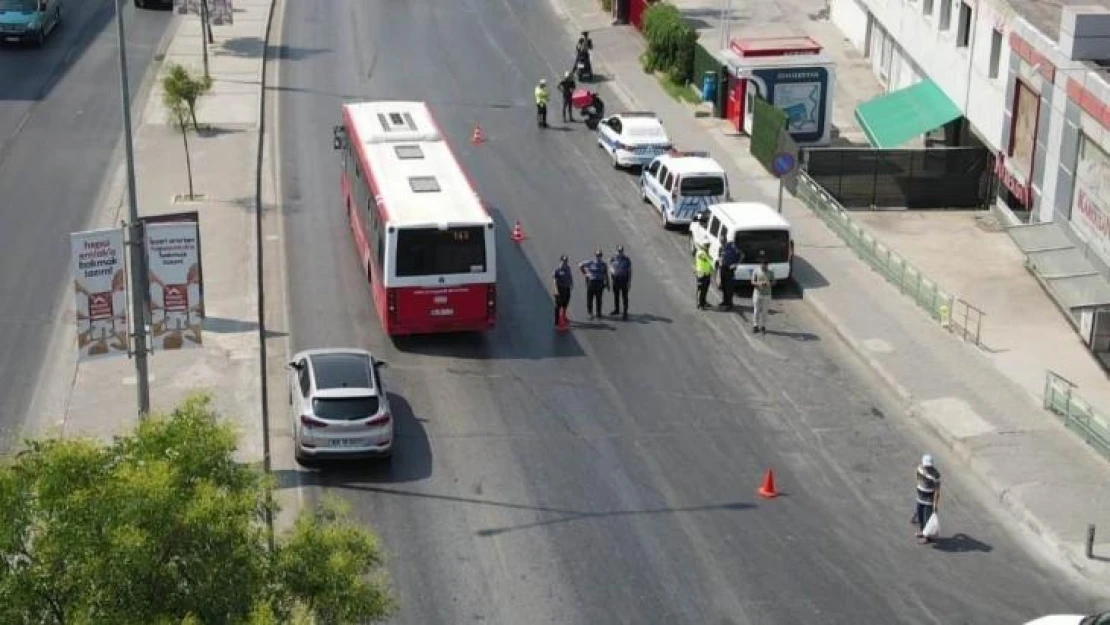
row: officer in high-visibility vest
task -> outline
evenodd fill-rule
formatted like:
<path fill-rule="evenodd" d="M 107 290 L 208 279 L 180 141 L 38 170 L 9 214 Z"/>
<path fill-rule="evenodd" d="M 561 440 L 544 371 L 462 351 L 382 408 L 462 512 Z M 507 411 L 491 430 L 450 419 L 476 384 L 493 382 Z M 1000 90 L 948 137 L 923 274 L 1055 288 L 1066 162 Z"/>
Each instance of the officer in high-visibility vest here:
<path fill-rule="evenodd" d="M 696 277 L 697 293 L 697 309 L 705 309 L 708 307 L 707 300 L 707 296 L 713 271 L 713 261 L 709 253 L 707 244 L 703 244 L 698 246 L 695 256 L 695 263 L 694 268 Z"/>
<path fill-rule="evenodd" d="M 546 79 L 541 79 L 535 89 L 534 93 L 537 110 L 537 119 L 539 127 L 548 128 L 547 117 L 547 108 L 550 95 L 547 86 Z"/>

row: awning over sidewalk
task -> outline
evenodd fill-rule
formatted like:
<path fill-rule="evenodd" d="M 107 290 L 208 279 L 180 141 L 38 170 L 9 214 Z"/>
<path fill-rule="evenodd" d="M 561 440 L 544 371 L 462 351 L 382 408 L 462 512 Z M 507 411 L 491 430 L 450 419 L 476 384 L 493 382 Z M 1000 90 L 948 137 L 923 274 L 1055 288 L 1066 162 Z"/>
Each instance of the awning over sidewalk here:
<path fill-rule="evenodd" d="M 911 140 L 961 117 L 963 113 L 932 80 L 926 79 L 910 87 L 891 92 L 860 104 L 855 111 L 855 115 L 870 143 L 876 148 L 885 149 L 896 148 Z"/>
<path fill-rule="evenodd" d="M 1067 235 L 1058 223 L 1047 223 L 1013 226 L 1008 229 L 1010 235 L 1027 259 L 1027 264 L 1059 306 L 1073 315 L 1085 309 L 1110 307 L 1110 281 L 1100 272 L 1093 265 Z"/>

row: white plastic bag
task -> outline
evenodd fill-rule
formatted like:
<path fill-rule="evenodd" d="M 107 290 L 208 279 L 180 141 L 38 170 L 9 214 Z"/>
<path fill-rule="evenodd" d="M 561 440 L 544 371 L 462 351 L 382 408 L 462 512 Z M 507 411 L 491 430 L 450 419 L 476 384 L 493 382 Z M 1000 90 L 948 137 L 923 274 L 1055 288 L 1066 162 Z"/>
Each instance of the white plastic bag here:
<path fill-rule="evenodd" d="M 927 538 L 935 538 L 939 535 L 940 529 L 940 523 L 938 514 L 934 512 L 927 521 L 922 531 L 922 535 Z"/>

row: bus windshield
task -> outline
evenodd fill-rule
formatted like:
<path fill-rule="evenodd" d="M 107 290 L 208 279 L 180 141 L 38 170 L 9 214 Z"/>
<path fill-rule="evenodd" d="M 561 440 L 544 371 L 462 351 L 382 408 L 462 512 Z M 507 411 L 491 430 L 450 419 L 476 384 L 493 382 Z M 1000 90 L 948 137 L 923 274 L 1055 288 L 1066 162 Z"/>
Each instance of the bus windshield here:
<path fill-rule="evenodd" d="M 761 254 L 765 254 L 768 263 L 780 263 L 787 262 L 790 257 L 790 233 L 785 230 L 748 230 L 736 232 L 735 242 L 741 253 L 742 263 L 757 263 Z"/>
<path fill-rule="evenodd" d="M 485 273 L 487 269 L 485 230 L 484 226 L 470 226 L 441 230 L 434 228 L 398 229 L 395 273 L 399 277 L 412 277 L 477 273 Z"/>

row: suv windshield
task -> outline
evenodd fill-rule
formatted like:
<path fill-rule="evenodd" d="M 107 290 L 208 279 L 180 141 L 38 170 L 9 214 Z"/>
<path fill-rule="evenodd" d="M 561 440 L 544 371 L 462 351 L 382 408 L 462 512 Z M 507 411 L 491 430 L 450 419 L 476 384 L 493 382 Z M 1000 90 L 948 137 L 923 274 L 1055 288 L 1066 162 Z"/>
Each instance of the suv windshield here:
<path fill-rule="evenodd" d="M 342 421 L 349 421 L 369 418 L 377 413 L 379 405 L 378 396 L 364 396 L 362 397 L 327 398 L 318 398 L 313 400 L 313 412 L 316 417 L 327 420 Z"/>
<path fill-rule="evenodd" d="M 781 263 L 789 261 L 790 236 L 788 231 L 782 230 L 750 230 L 737 232 L 734 239 L 742 255 L 742 263 L 757 263 L 761 253 L 765 254 L 769 263 Z"/>
<path fill-rule="evenodd" d="M 14 11 L 29 12 L 37 11 L 38 7 L 38 0 L 0 0 L 0 12 Z"/>
<path fill-rule="evenodd" d="M 397 277 L 410 277 L 478 273 L 487 272 L 485 229 L 482 225 L 440 230 L 433 228 L 400 228 L 397 236 L 396 273 Z"/>
<path fill-rule="evenodd" d="M 681 186 L 681 194 L 688 196 L 717 196 L 724 195 L 724 182 L 723 178 L 716 176 L 702 176 L 700 177 L 687 177 L 682 179 Z"/>

